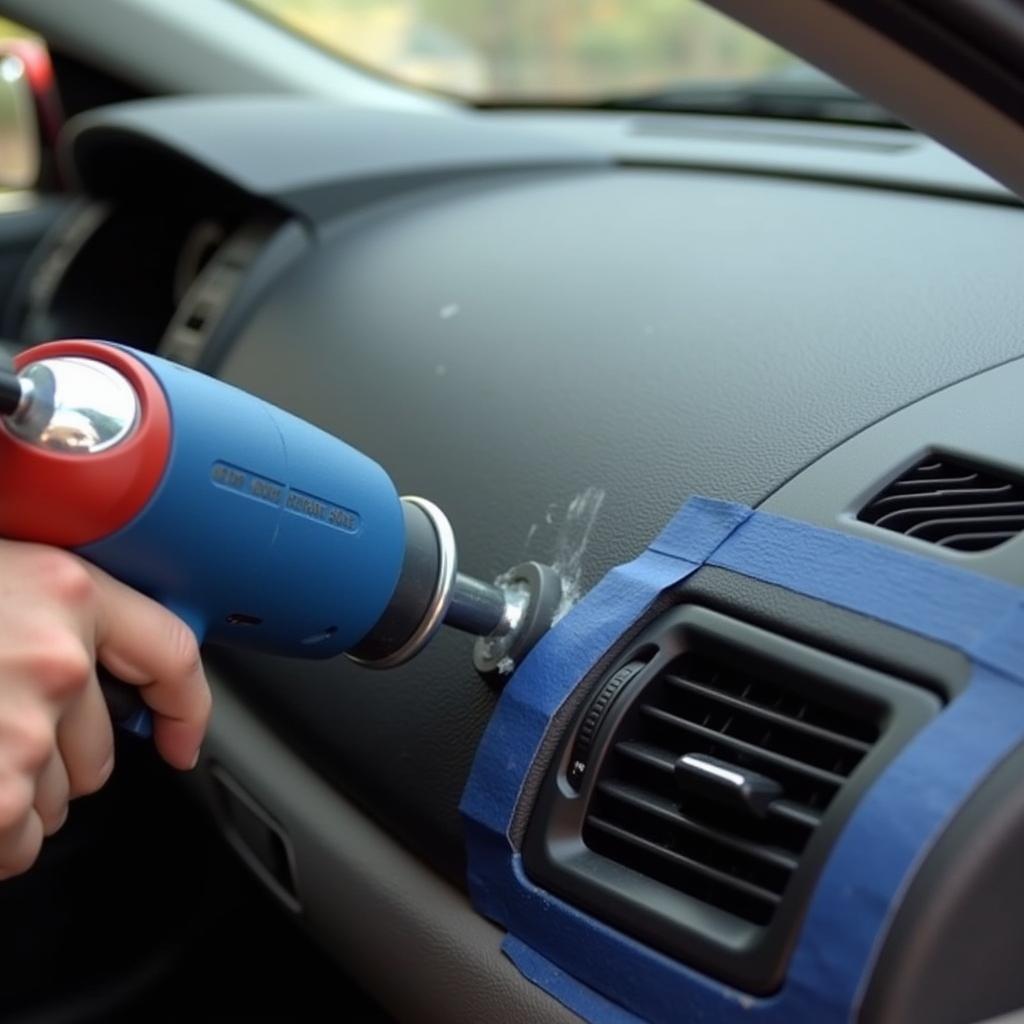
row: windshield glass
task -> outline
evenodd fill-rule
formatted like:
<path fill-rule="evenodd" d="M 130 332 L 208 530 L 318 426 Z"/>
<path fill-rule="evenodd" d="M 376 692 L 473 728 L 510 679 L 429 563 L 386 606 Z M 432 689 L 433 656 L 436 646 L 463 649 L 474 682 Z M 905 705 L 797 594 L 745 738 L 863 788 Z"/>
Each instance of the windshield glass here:
<path fill-rule="evenodd" d="M 557 103 L 653 106 L 669 109 L 709 109 L 728 111 L 730 97 L 756 95 L 761 102 L 743 113 L 777 113 L 765 99 L 799 97 L 802 105 L 796 116 L 817 116 L 810 99 L 829 101 L 819 116 L 873 120 L 854 99 L 853 94 L 783 50 L 696 0 L 361 0 L 239 0 L 255 10 L 338 55 L 410 84 L 489 104 Z"/>

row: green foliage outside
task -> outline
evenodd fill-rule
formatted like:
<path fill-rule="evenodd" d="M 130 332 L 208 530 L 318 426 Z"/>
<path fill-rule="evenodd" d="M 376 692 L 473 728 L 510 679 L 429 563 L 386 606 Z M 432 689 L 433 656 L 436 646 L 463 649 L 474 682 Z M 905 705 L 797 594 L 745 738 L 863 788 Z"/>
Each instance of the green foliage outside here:
<path fill-rule="evenodd" d="M 762 76 L 795 61 L 789 54 L 696 0 L 243 0 L 256 9 L 343 56 L 409 82 L 478 99 L 597 99 L 654 90 L 688 80 L 731 80 Z"/>
<path fill-rule="evenodd" d="M 0 18 L 0 39 L 14 37 L 35 37 L 35 34 L 14 22 L 4 18 Z"/>
<path fill-rule="evenodd" d="M 14 90 L 7 82 L 0 79 L 0 201 L 0 217 L 7 210 L 6 203 L 12 196 L 21 194 L 28 185 L 34 185 L 38 174 L 38 147 L 35 126 L 35 116 L 31 107 L 26 105 L 24 96 Z M 36 38 L 35 34 L 14 22 L 0 17 L 0 40 L 16 38 Z"/>

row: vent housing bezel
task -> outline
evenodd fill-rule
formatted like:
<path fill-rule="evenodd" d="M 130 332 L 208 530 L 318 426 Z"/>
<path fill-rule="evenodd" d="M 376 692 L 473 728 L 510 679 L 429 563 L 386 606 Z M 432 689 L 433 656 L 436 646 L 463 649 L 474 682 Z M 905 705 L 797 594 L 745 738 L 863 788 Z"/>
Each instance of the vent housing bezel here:
<path fill-rule="evenodd" d="M 561 742 L 558 755 L 547 774 L 525 835 L 523 850 L 525 872 L 541 886 L 597 918 L 667 954 L 736 987 L 763 996 L 779 988 L 810 896 L 833 842 L 864 791 L 908 740 L 941 709 L 941 701 L 927 690 L 697 605 L 684 605 L 667 612 L 625 649 L 597 682 Z M 770 921 L 761 925 L 664 883 L 593 849 L 587 842 L 587 815 L 617 756 L 611 752 L 623 726 L 639 713 L 640 702 L 672 664 L 689 652 L 709 657 L 766 679 L 786 679 L 786 685 L 842 712 L 851 711 L 873 724 L 879 735 L 831 800 L 801 854 Z M 606 710 L 589 745 L 588 762 L 583 771 L 573 763 L 574 740 L 592 701 L 616 672 L 637 659 L 645 662 Z"/>

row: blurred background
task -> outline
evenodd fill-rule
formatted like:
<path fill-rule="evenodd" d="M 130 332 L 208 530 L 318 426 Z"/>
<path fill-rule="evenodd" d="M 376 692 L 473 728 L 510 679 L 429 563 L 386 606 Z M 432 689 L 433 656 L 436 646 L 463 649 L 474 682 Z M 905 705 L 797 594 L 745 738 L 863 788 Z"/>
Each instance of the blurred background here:
<path fill-rule="evenodd" d="M 34 33 L 15 23 L 5 18 L 0 18 L 0 38 L 34 38 Z"/>
<path fill-rule="evenodd" d="M 400 81 L 478 101 L 499 102 L 561 101 L 590 102 L 658 91 L 687 81 L 728 82 L 797 73 L 802 66 L 794 57 L 696 0 L 244 0 L 247 5 L 335 52 Z"/>

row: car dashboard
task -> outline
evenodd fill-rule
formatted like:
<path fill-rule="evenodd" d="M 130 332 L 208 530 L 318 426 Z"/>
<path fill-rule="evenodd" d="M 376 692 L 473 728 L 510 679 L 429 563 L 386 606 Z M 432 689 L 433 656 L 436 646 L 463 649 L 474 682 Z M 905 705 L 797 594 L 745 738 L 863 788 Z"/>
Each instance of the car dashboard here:
<path fill-rule="evenodd" d="M 554 564 L 579 605 L 611 570 L 640 556 L 689 498 L 729 502 L 1004 587 L 1024 584 L 1024 468 L 1017 411 L 1024 382 L 1024 214 L 1015 198 L 939 146 L 908 131 L 723 117 L 570 112 L 387 115 L 297 99 L 139 100 L 79 117 L 63 155 L 79 198 L 33 257 L 6 315 L 6 334 L 25 345 L 56 337 L 101 337 L 157 353 L 250 391 L 337 435 L 385 466 L 400 492 L 434 500 L 453 522 L 464 570 L 488 580 L 527 558 Z M 721 564 L 705 564 L 659 594 L 573 687 L 526 770 L 511 840 L 530 882 L 676 968 L 766 1006 L 785 986 L 810 901 L 843 827 L 869 792 L 890 785 L 901 753 L 971 687 L 971 659 L 954 643 Z M 500 951 L 505 928 L 485 920 L 468 880 L 464 794 L 503 698 L 501 686 L 474 673 L 469 638 L 443 633 L 413 664 L 377 674 L 345 661 L 299 662 L 208 648 L 218 710 L 194 789 L 255 875 L 329 949 L 410 1020 L 562 1020 L 581 1005 L 525 978 Z M 1014 954 L 1023 897 L 1011 855 L 1024 832 L 1019 749 L 997 765 L 943 830 L 892 909 L 859 1011 L 862 1021 L 969 1021 L 1016 1006 L 1024 996 Z M 790 818 L 766 838 L 759 822 L 685 808 L 651 771 L 651 750 L 672 746 L 665 722 L 689 737 L 672 755 L 736 756 L 750 768 L 783 762 Z M 639 1011 L 609 973 L 600 997 L 657 1020 L 656 1008 Z M 801 836 L 798 806 L 814 808 L 815 836 Z M 408 965 L 408 985 L 390 992 L 393 963 Z M 938 509 L 899 496 L 941 492 Z M 801 732 L 803 746 L 771 746 Z M 986 933 L 987 957 L 968 939 Z"/>

